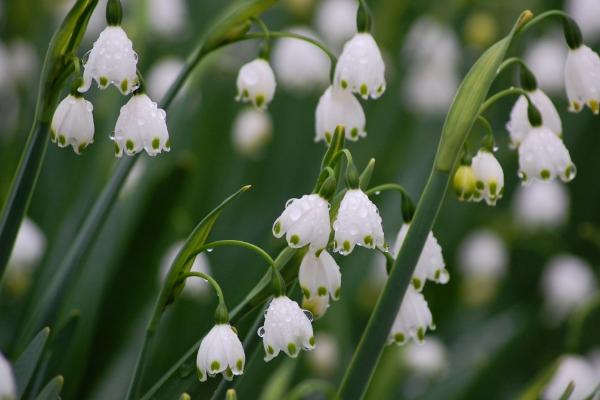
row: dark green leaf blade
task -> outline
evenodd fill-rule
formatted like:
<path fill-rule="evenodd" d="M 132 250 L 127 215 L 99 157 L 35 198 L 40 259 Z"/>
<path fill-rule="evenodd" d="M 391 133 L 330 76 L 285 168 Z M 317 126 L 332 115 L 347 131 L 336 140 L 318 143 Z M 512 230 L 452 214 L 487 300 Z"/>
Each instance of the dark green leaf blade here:
<path fill-rule="evenodd" d="M 16 361 L 14 365 L 14 371 L 17 387 L 17 397 L 21 398 L 27 387 L 38 365 L 46 345 L 47 340 L 50 333 L 50 328 L 45 327 L 38 333 L 25 349 Z"/>
<path fill-rule="evenodd" d="M 64 378 L 60 375 L 58 375 L 49 382 L 36 397 L 35 400 L 56 400 L 60 399 L 60 394 L 64 382 Z"/>

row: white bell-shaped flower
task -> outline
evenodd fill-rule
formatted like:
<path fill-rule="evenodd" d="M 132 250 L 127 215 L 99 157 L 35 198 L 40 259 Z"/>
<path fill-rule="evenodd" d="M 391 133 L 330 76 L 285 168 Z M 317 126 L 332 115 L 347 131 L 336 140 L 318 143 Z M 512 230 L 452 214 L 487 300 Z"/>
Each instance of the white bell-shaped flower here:
<path fill-rule="evenodd" d="M 394 344 L 403 345 L 410 339 L 423 343 L 427 329 L 435 329 L 432 316 L 427 303 L 423 295 L 415 290 L 411 285 L 407 289 L 400 308 L 387 339 L 388 344 Z"/>
<path fill-rule="evenodd" d="M 242 375 L 245 363 L 245 355 L 243 346 L 238 337 L 236 332 L 232 326 L 227 323 L 215 325 L 202 340 L 197 354 L 197 358 L 196 362 L 198 375 L 201 382 L 205 382 L 208 376 L 212 377 L 218 373 L 222 373 L 224 378 L 228 380 L 232 379 L 234 375 Z"/>
<path fill-rule="evenodd" d="M 265 351 L 265 361 L 268 361 L 277 356 L 280 351 L 284 351 L 288 356 L 295 358 L 301 349 L 308 350 L 312 350 L 315 345 L 311 320 L 295 301 L 293 301 L 286 296 L 280 296 L 274 298 L 271 302 L 265 314 L 265 319 L 264 326 L 259 329 L 259 334 L 263 339 L 263 344 Z"/>
<path fill-rule="evenodd" d="M 1 352 L 0 355 L 0 399 L 5 400 L 17 400 L 17 395 L 15 379 L 11 365 Z"/>
<path fill-rule="evenodd" d="M 510 115 L 510 120 L 507 122 L 506 127 L 510 135 L 512 148 L 517 148 L 522 142 L 532 128 L 528 118 L 528 103 L 525 96 L 521 95 L 517 100 L 512 109 Z M 562 137 L 562 123 L 558 112 L 549 97 L 539 89 L 527 93 L 530 99 L 539 111 L 542 117 L 543 125 L 559 137 Z"/>
<path fill-rule="evenodd" d="M 524 58 L 526 64 L 533 73 L 537 81 L 539 87 L 545 91 L 553 94 L 562 92 L 564 85 L 564 62 L 566 57 L 567 51 L 564 44 L 564 39 L 559 35 L 546 35 L 530 44 L 526 47 Z"/>
<path fill-rule="evenodd" d="M 138 59 L 137 55 L 133 49 L 132 43 L 123 29 L 119 26 L 107 26 L 100 34 L 88 55 L 88 57 L 84 64 L 83 84 L 79 89 L 80 92 L 86 92 L 91 87 L 92 79 L 96 81 L 101 89 L 106 89 L 110 83 L 119 88 L 123 95 L 129 94 L 138 87 L 139 83 L 137 75 L 137 63 Z"/>
<path fill-rule="evenodd" d="M 170 268 L 176 257 L 184 244 L 183 239 L 172 244 L 167 250 L 161 260 L 160 267 L 159 285 L 163 285 Z M 184 296 L 191 299 L 195 298 L 196 299 L 208 294 L 210 286 L 204 279 L 194 278 L 185 279 L 185 285 L 182 294 Z M 202 252 L 195 257 L 191 267 L 190 272 L 199 272 L 210 275 L 211 271 L 209 259 L 205 252 Z M 136 163 L 136 166 L 141 164 Z"/>
<path fill-rule="evenodd" d="M 354 37 L 345 44 L 336 66 L 334 81 L 336 86 L 345 90 L 348 89 L 366 99 L 371 98 L 375 99 L 381 96 L 385 90 L 386 86 L 385 77 L 385 65 L 380 51 L 373 37 L 368 33 L 357 33 Z"/>
<path fill-rule="evenodd" d="M 237 95 L 236 100 L 246 102 L 251 102 L 257 108 L 264 111 L 273 98 L 276 87 L 276 83 L 275 76 L 271 67 L 267 61 L 261 58 L 257 58 L 241 67 L 238 74 L 237 81 Z"/>
<path fill-rule="evenodd" d="M 572 400 L 583 400 L 588 398 L 592 395 L 598 384 L 599 379 L 593 367 L 583 357 L 576 355 L 566 355 L 561 358 L 558 368 L 542 393 L 542 400 L 553 400 L 560 399 L 569 384 L 573 381 L 574 387 L 573 391 L 568 398 Z"/>
<path fill-rule="evenodd" d="M 565 6 L 566 12 L 576 21 L 585 39 L 591 41 L 596 41 L 600 36 L 600 25 L 597 23 L 600 18 L 600 2 L 593 0 L 567 0 Z"/>
<path fill-rule="evenodd" d="M 502 197 L 504 189 L 504 175 L 502 167 L 492 153 L 482 148 L 472 160 L 472 167 L 476 180 L 476 188 L 473 197 L 475 201 L 485 200 L 488 205 L 494 206 L 498 200 Z"/>
<path fill-rule="evenodd" d="M 558 177 L 566 182 L 572 181 L 576 174 L 576 169 L 571 159 L 569 152 L 560 138 L 545 126 L 538 126 L 531 129 L 519 147 L 519 175 L 526 185 L 533 179 L 550 180 Z"/>
<path fill-rule="evenodd" d="M 241 155 L 251 158 L 257 158 L 270 140 L 272 136 L 272 121 L 269 114 L 249 107 L 238 114 L 233 122 L 232 138 L 234 149 Z"/>
<path fill-rule="evenodd" d="M 493 231 L 486 229 L 481 229 L 471 233 L 461 244 L 459 250 L 459 265 L 464 275 L 469 278 L 496 281 L 504 276 L 507 270 L 508 256 L 508 252 L 502 239 Z"/>
<path fill-rule="evenodd" d="M 365 125 L 366 121 L 364 112 L 360 103 L 350 92 L 337 89 L 331 85 L 319 99 L 315 114 L 315 127 L 316 133 L 315 140 L 316 142 L 324 140 L 329 143 L 337 127 L 343 127 L 345 132 L 346 139 L 356 141 L 362 137 L 366 137 Z"/>
<path fill-rule="evenodd" d="M 164 110 L 159 108 L 146 94 L 142 93 L 133 95 L 125 105 L 121 107 L 120 114 L 116 123 L 114 134 L 111 138 L 115 144 L 115 153 L 117 157 L 121 157 L 124 151 L 126 155 L 133 155 L 143 150 L 150 156 L 154 156 L 164 151 L 170 151 L 170 144 L 169 135 L 166 122 L 166 114 Z"/>
<path fill-rule="evenodd" d="M 585 104 L 597 115 L 600 111 L 600 59 L 599 55 L 587 46 L 582 45 L 576 49 L 569 49 L 565 66 L 565 85 L 570 104 L 569 111 L 580 112 Z"/>
<path fill-rule="evenodd" d="M 160 0 L 149 0 L 148 3 L 147 8 L 149 23 L 149 28 L 159 35 L 160 35 L 170 38 L 180 34 L 183 32 L 186 25 L 186 18 L 189 14 L 185 0 L 171 0 L 167 2 Z"/>
<path fill-rule="evenodd" d="M 342 45 L 356 33 L 356 15 L 358 7 L 358 3 L 353 0 L 325 0 L 320 3 L 316 16 L 315 24 L 326 42 L 337 50 L 341 49 Z"/>
<path fill-rule="evenodd" d="M 281 215 L 275 222 L 272 229 L 275 237 L 280 238 L 285 234 L 289 246 L 295 248 L 300 248 L 309 244 L 310 250 L 314 252 L 324 249 L 327 245 L 331 229 L 329 213 L 329 203 L 318 194 L 303 195 L 300 199 L 290 199 L 286 204 L 285 209 Z"/>
<path fill-rule="evenodd" d="M 340 345 L 338 339 L 333 334 L 321 331 L 315 334 L 315 341 L 319 344 L 314 350 L 307 354 L 307 360 L 310 367 L 320 375 L 325 376 L 331 376 L 336 370 L 340 362 Z"/>
<path fill-rule="evenodd" d="M 435 337 L 428 337 L 427 340 L 421 343 L 412 343 L 407 346 L 402 354 L 404 362 L 411 371 L 422 376 L 435 376 L 445 372 L 449 364 L 446 346 L 440 340 Z"/>
<path fill-rule="evenodd" d="M 404 103 L 411 110 L 420 114 L 428 115 L 437 114 L 445 114 L 448 110 L 453 100 L 460 82 L 458 73 L 455 68 L 449 66 L 444 64 L 441 65 L 437 64 L 417 63 L 409 68 L 403 83 L 403 93 Z"/>
<path fill-rule="evenodd" d="M 310 297 L 303 297 L 302 306 L 303 309 L 308 311 L 312 314 L 315 319 L 318 319 L 325 315 L 326 312 L 330 305 L 330 300 L 329 296 L 320 296 L 315 294 Z"/>
<path fill-rule="evenodd" d="M 62 148 L 71 145 L 76 154 L 80 154 L 87 146 L 93 142 L 94 134 L 93 107 L 92 103 L 77 95 L 69 95 L 58 104 L 51 122 L 51 141 L 55 143 Z"/>
<path fill-rule="evenodd" d="M 335 251 L 343 255 L 347 255 L 351 253 L 356 245 L 362 246 L 373 249 L 374 248 L 385 249 L 384 234 L 382 226 L 382 219 L 376 206 L 361 189 L 349 189 L 344 196 L 340 204 L 336 219 L 332 226 L 335 232 L 334 242 L 335 244 Z"/>
<path fill-rule="evenodd" d="M 446 269 L 441 247 L 431 231 L 428 236 L 414 271 L 412 280 L 412 284 L 416 290 L 421 291 L 424 286 L 426 280 L 430 280 L 439 284 L 446 284 L 449 280 L 449 274 Z M 397 257 L 408 232 L 410 225 L 404 223 L 399 232 L 396 241 L 392 250 L 395 258 Z"/>
<path fill-rule="evenodd" d="M 146 81 L 147 93 L 151 98 L 158 99 L 162 99 L 167 93 L 171 86 L 176 80 L 179 74 L 183 69 L 185 63 L 183 59 L 172 57 L 165 57 L 155 62 L 151 67 L 147 75 Z M 188 88 L 189 84 L 184 84 L 176 97 L 176 99 L 184 95 Z"/>
<path fill-rule="evenodd" d="M 46 237 L 44 233 L 37 224 L 25 216 L 20 226 L 7 266 L 3 280 L 5 286 L 12 294 L 21 295 L 28 287 L 36 267 L 43 255 L 46 247 Z"/>
<path fill-rule="evenodd" d="M 544 229 L 554 229 L 563 225 L 567 220 L 570 207 L 570 196 L 565 184 L 558 181 L 536 181 L 527 186 L 522 186 L 518 188 L 513 201 L 513 205 L 514 219 L 520 226 L 529 230 Z"/>
<path fill-rule="evenodd" d="M 303 258 L 299 270 L 299 275 L 298 280 L 304 296 L 308 298 L 316 295 L 320 297 L 323 296 L 330 296 L 335 300 L 339 299 L 341 284 L 341 275 L 339 266 L 333 258 L 327 251 L 323 250 L 318 256 L 308 251 Z"/>

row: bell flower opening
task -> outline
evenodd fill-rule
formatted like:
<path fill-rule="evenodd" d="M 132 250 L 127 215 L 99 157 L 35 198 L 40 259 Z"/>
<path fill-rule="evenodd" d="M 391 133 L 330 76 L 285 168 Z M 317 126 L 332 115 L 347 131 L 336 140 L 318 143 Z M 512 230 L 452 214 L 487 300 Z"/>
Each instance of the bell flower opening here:
<path fill-rule="evenodd" d="M 251 102 L 258 110 L 265 110 L 275 95 L 276 83 L 275 76 L 271 67 L 267 61 L 261 58 L 257 58 L 241 67 L 238 74 L 237 81 L 237 93 L 236 101 Z"/>
<path fill-rule="evenodd" d="M 76 154 L 81 154 L 86 147 L 93 142 L 95 129 L 93 118 L 93 107 L 92 103 L 77 95 L 69 95 L 58 104 L 51 121 L 51 133 L 50 137 L 52 142 L 57 144 L 61 148 L 71 146 Z"/>
<path fill-rule="evenodd" d="M 239 375 L 243 374 L 245 359 L 244 348 L 232 326 L 226 323 L 215 325 L 202 340 L 197 355 L 197 369 L 199 380 L 205 382 L 208 376 L 212 377 L 221 372 L 223 377 L 228 380 L 232 379 L 234 375 Z"/>
<path fill-rule="evenodd" d="M 343 127 L 345 132 L 346 139 L 356 141 L 360 138 L 366 137 L 367 134 L 365 130 L 366 118 L 360 102 L 350 92 L 337 89 L 333 86 L 329 86 L 320 98 L 316 108 L 315 117 L 316 142 L 324 140 L 329 144 L 337 127 Z"/>

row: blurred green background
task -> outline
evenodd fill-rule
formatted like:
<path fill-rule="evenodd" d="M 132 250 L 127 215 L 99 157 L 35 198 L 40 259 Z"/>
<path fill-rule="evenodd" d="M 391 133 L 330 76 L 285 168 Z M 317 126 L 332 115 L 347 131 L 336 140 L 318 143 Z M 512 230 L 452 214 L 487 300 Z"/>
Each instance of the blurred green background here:
<path fill-rule="evenodd" d="M 273 137 L 257 160 L 237 155 L 231 141 L 232 122 L 243 106 L 234 101 L 237 68 L 255 56 L 256 44 L 245 44 L 215 53 L 200 66 L 183 95 L 171 107 L 167 119 L 172 141 L 172 151 L 152 159 L 143 154 L 139 177 L 122 192 L 92 250 L 61 300 L 62 317 L 78 309 L 80 320 L 67 343 L 57 346 L 49 360 L 46 376 L 65 375 L 64 399 L 116 399 L 124 396 L 147 319 L 159 289 L 160 261 L 171 244 L 186 237 L 205 214 L 243 184 L 253 184 L 253 188 L 226 209 L 210 236 L 214 239 L 233 238 L 260 244 L 274 256 L 285 242 L 273 238 L 270 227 L 288 199 L 311 191 L 325 146 L 314 142 L 314 112 L 321 90 L 300 94 L 280 86 L 268 111 L 273 120 Z M 573 253 L 590 262 L 598 279 L 600 245 L 589 238 L 589 227 L 600 226 L 600 192 L 597 188 L 600 168 L 600 121 L 587 110 L 577 115 L 567 113 L 567 98 L 562 90 L 553 99 L 563 118 L 564 140 L 579 171 L 575 180 L 567 186 L 571 200 L 568 223 L 559 228 L 530 234 L 521 229 L 512 216 L 512 197 L 518 186 L 516 152 L 509 150 L 505 126 L 513 100 L 502 101 L 489 114 L 500 149 L 497 156 L 506 174 L 505 196 L 496 207 L 458 202 L 452 193 L 447 197 L 434 231 L 443 249 L 451 279 L 448 285 L 428 284 L 424 291 L 438 329 L 427 334 L 438 338 L 447 346 L 449 368 L 436 376 L 415 378 L 402 361 L 403 348 L 387 347 L 368 393 L 368 399 L 514 399 L 556 358 L 567 351 L 568 322 L 550 323 L 544 317 L 540 278 L 546 261 L 559 252 Z M 433 161 L 444 115 L 415 113 L 403 91 L 411 56 L 401 51 L 411 24 L 425 14 L 453 28 L 460 44 L 458 72 L 461 78 L 484 48 L 505 34 L 523 9 L 529 8 L 535 12 L 564 7 L 561 1 L 508 0 L 499 2 L 458 0 L 434 1 L 370 0 L 375 22 L 374 35 L 386 55 L 388 82 L 386 94 L 377 101 L 362 102 L 367 116 L 367 138 L 349 146 L 360 169 L 373 157 L 377 160 L 372 185 L 395 181 L 404 185 L 417 201 Z M 81 157 L 50 144 L 28 215 L 40 226 L 47 239 L 46 251 L 25 290 L 16 293 L 5 286 L 0 294 L 0 349 L 11 358 L 18 327 L 34 294 L 47 283 L 116 164 L 109 136 L 125 99 L 114 90 L 92 89 L 87 97 L 94 105 L 96 140 Z M 378 259 L 373 252 L 359 248 L 349 257 L 336 257 L 342 269 L 342 296 L 314 326 L 316 331 L 332 334 L 338 347 L 333 366 L 323 371 L 313 367 L 306 352 L 293 362 L 282 356 L 266 365 L 261 359 L 249 363 L 239 387 L 239 399 L 280 398 L 277 390 L 286 390 L 308 378 L 321 377 L 338 384 L 360 337 L 378 293 L 375 275 Z M 0 129 L 0 199 L 4 201 L 31 123 L 41 61 L 50 37 L 67 8 L 58 0 L 3 0 L 0 37 L 5 45 L 19 39 L 32 43 L 36 58 L 29 76 L 2 95 Z M 126 0 L 124 25 L 140 58 L 139 67 L 143 73 L 164 56 L 187 57 L 202 32 L 229 1 L 187 1 L 186 27 L 182 33 L 167 38 L 151 31 L 147 0 Z M 458 246 L 470 231 L 484 226 L 495 230 L 502 236 L 510 252 L 509 268 L 491 302 L 469 305 L 457 263 Z M 180 298 L 164 317 L 143 387 L 148 387 L 212 326 L 215 301 L 213 294 L 194 299 Z M 266 270 L 258 258 L 242 250 L 219 249 L 209 255 L 212 272 L 223 287 L 229 305 L 238 304 Z M 312 25 L 321 0 L 282 0 L 263 17 L 272 30 L 293 25 Z M 382 215 L 387 242 L 393 243 L 402 222 L 398 195 L 385 193 L 376 200 Z M 600 312 L 587 317 L 577 350 L 584 355 L 600 343 Z M 548 21 L 530 32 L 512 47 L 511 54 L 521 55 L 537 37 L 561 30 L 557 21 Z M 517 83 L 513 69 L 495 82 L 492 92 Z M 215 383 L 195 385 L 193 398 L 207 398 Z M 241 322 L 239 331 L 244 335 L 254 316 Z M 90 48 L 94 34 L 82 44 L 81 56 Z M 600 42 L 588 44 L 598 51 Z"/>

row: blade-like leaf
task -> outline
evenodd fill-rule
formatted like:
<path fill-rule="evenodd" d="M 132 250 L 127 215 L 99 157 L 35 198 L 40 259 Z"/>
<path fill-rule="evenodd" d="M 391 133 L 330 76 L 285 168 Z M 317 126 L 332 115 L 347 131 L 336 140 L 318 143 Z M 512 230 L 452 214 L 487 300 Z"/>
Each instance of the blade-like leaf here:
<path fill-rule="evenodd" d="M 35 398 L 35 400 L 56 400 L 60 399 L 60 394 L 64 382 L 64 378 L 60 375 L 52 379 L 42 390 Z"/>
<path fill-rule="evenodd" d="M 47 340 L 50 333 L 50 328 L 45 327 L 36 335 L 16 361 L 14 365 L 14 373 L 17 386 L 17 398 L 21 398 L 27 387 L 38 365 L 46 345 Z"/>

